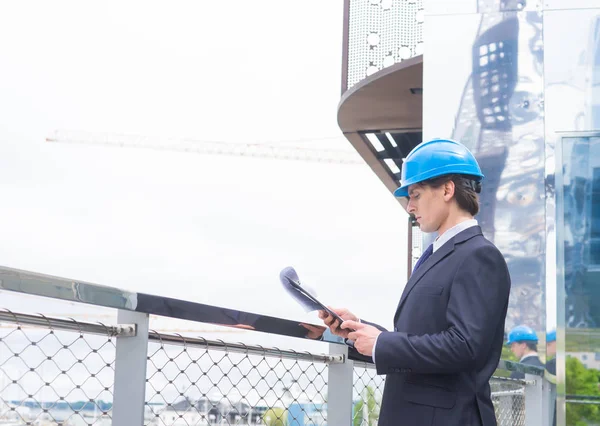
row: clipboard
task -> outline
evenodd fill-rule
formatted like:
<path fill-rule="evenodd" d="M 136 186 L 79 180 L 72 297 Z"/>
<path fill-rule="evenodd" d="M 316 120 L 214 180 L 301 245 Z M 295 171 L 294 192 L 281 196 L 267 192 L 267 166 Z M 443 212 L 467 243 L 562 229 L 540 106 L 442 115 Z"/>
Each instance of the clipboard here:
<path fill-rule="evenodd" d="M 338 321 L 338 329 L 344 321 L 341 317 L 318 300 L 316 296 L 312 295 L 309 290 L 301 285 L 298 275 L 293 267 L 285 267 L 280 273 L 280 280 L 285 290 L 299 303 L 303 306 L 306 311 L 324 310 L 336 320 Z M 354 348 L 354 341 L 345 338 L 345 343 L 349 346 Z M 348 329 L 348 331 L 355 331 L 354 329 Z"/>
<path fill-rule="evenodd" d="M 340 322 L 340 326 L 344 321 L 341 317 L 326 306 L 322 304 L 319 300 L 307 291 L 297 282 L 290 278 L 286 277 L 289 283 L 292 287 L 295 290 L 308 300 L 313 304 L 318 306 L 320 310 L 324 311 Z"/>

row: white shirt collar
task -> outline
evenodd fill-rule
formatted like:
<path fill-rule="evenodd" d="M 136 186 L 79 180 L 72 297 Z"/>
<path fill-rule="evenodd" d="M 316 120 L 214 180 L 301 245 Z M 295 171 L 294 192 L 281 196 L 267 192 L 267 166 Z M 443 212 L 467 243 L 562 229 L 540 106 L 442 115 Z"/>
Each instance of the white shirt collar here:
<path fill-rule="evenodd" d="M 433 252 L 437 251 L 441 246 L 447 242 L 452 238 L 461 232 L 471 227 L 477 226 L 478 224 L 477 220 L 473 219 L 469 219 L 460 223 L 449 229 L 440 236 L 437 237 L 433 243 Z"/>

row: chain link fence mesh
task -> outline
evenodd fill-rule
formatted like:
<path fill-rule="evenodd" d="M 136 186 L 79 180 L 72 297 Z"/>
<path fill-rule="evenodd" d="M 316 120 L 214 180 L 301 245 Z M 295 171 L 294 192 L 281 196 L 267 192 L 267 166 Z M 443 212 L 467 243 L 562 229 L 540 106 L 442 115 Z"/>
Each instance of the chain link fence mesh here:
<path fill-rule="evenodd" d="M 385 380 L 385 376 L 376 375 L 375 367 L 371 364 L 355 361 L 354 366 L 353 391 L 353 426 L 376 426 L 379 416 Z"/>
<path fill-rule="evenodd" d="M 354 362 L 353 414 L 353 426 L 377 426 L 385 381 L 385 376 L 378 376 L 373 365 L 362 362 Z M 498 426 L 525 426 L 525 384 L 521 381 L 496 377 L 492 377 L 490 384 L 492 395 L 492 400 L 495 410 Z"/>
<path fill-rule="evenodd" d="M 497 377 L 493 377 L 490 381 L 492 396 L 492 400 L 497 418 L 498 426 L 523 426 L 525 423 L 525 384 L 519 380 L 514 380 Z"/>
<path fill-rule="evenodd" d="M 211 349 L 207 340 L 204 345 L 186 343 L 179 345 L 162 343 L 160 334 L 152 333 L 149 349 L 147 372 L 146 404 L 153 417 L 146 422 L 146 426 L 237 425 L 249 425 L 288 426 L 299 425 L 326 426 L 327 364 L 303 360 L 272 356 L 272 349 L 267 357 L 248 352 L 236 353 Z"/>
<path fill-rule="evenodd" d="M 65 331 L 0 322 L 0 424 L 13 426 L 22 425 L 47 426 L 82 426 L 86 425 L 105 426 L 110 425 L 113 395 L 115 349 L 115 338 L 110 336 L 107 328 L 107 336 L 85 334 L 81 332 Z"/>
<path fill-rule="evenodd" d="M 165 335 L 151 332 L 147 361 L 145 426 L 233 425 L 302 426 L 327 426 L 327 384 L 328 364 L 315 355 L 283 351 L 265 347 L 264 354 L 241 349 L 239 343 L 234 351 L 231 344 L 221 342 L 218 349 L 208 340 L 180 338 L 180 344 L 162 341 Z M 46 327 L 22 325 L 17 322 L 0 321 L 0 425 L 65 426 L 107 426 L 112 424 L 111 416 L 115 367 L 116 340 L 108 326 L 105 335 L 90 334 L 83 331 L 86 324 L 80 323 L 81 331 L 65 331 Z M 353 394 L 353 426 L 377 425 L 385 380 L 385 376 L 378 376 L 372 364 L 354 361 Z M 525 426 L 525 384 L 521 381 L 495 377 L 490 382 L 493 402 L 499 426 Z"/>

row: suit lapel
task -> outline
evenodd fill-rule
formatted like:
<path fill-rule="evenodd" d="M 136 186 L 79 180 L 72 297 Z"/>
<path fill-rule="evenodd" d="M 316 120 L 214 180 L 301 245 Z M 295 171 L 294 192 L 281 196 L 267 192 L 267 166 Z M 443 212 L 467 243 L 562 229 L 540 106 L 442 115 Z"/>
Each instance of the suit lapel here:
<path fill-rule="evenodd" d="M 459 233 L 444 244 L 437 250 L 412 274 L 407 283 L 400 299 L 394 318 L 394 324 L 395 324 L 401 308 L 409 294 L 422 277 L 426 274 L 427 271 L 454 251 L 455 245 L 463 242 L 477 235 L 481 235 L 482 233 L 480 226 L 474 226 Z"/>
<path fill-rule="evenodd" d="M 432 267 L 451 253 L 454 249 L 454 242 L 450 240 L 431 255 L 411 276 L 407 283 L 403 292 L 396 311 L 394 319 L 394 324 L 400 311 L 400 310 L 408 295 L 419 281 L 425 274 Z"/>

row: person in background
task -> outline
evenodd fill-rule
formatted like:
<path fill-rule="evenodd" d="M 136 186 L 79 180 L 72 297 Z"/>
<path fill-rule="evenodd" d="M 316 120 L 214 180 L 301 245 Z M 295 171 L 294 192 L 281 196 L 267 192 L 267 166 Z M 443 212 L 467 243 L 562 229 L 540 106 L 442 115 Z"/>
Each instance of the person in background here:
<path fill-rule="evenodd" d="M 545 377 L 551 384 L 551 389 L 552 397 L 554 400 L 554 405 L 552 413 L 552 425 L 556 426 L 556 330 L 552 330 L 546 334 L 546 373 Z"/>
<path fill-rule="evenodd" d="M 524 325 L 520 325 L 513 328 L 510 332 L 506 343 L 510 348 L 511 351 L 519 361 L 519 363 L 543 368 L 544 366 L 538 355 L 537 350 L 538 337 L 533 329 Z M 525 373 L 513 371 L 511 374 L 510 378 L 515 379 L 525 379 Z"/>
<path fill-rule="evenodd" d="M 546 370 L 551 374 L 555 376 L 556 374 L 556 330 L 551 330 L 553 331 L 548 332 L 546 338 Z"/>

